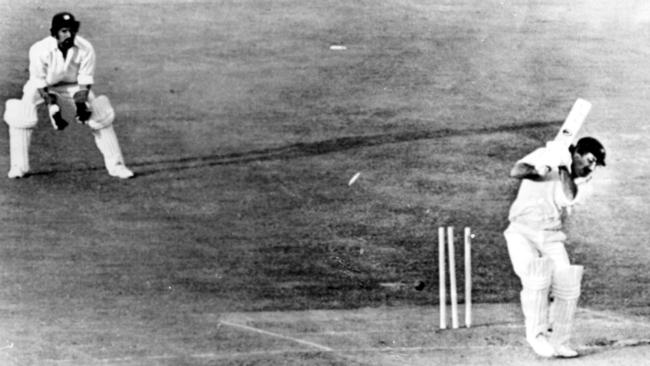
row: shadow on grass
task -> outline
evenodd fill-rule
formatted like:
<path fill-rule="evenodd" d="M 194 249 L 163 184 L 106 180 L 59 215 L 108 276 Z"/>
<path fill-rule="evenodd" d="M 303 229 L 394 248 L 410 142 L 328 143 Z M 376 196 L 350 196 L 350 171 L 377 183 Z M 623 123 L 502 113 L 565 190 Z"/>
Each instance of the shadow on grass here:
<path fill-rule="evenodd" d="M 428 131 L 408 131 L 404 132 L 357 136 L 348 136 L 319 141 L 293 144 L 278 147 L 223 154 L 174 158 L 151 161 L 132 162 L 128 165 L 133 167 L 137 176 L 145 176 L 167 171 L 178 171 L 203 167 L 223 165 L 244 164 L 257 161 L 284 160 L 320 155 L 359 148 L 389 144 L 422 140 L 507 132 L 529 131 L 561 125 L 562 121 L 532 121 L 534 122 L 521 123 L 491 127 L 475 128 L 461 130 L 447 129 Z M 56 169 L 30 173 L 35 176 L 69 172 L 96 171 L 105 169 L 103 167 L 82 167 L 84 168 Z"/>

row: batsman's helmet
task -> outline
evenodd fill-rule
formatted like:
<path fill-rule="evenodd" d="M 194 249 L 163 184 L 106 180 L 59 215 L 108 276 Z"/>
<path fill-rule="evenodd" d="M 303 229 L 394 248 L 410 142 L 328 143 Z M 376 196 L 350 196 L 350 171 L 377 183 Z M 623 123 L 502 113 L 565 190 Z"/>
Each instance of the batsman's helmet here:
<path fill-rule="evenodd" d="M 605 163 L 606 152 L 605 149 L 601 143 L 596 139 L 592 137 L 583 137 L 577 141 L 575 147 L 575 151 L 579 154 L 592 153 L 596 159 L 598 165 L 603 166 L 607 165 Z"/>
<path fill-rule="evenodd" d="M 52 22 L 50 30 L 53 37 L 55 37 L 60 29 L 65 28 L 69 28 L 71 32 L 76 33 L 78 32 L 80 24 L 71 13 L 67 12 L 62 12 L 54 15 L 52 19 Z"/>

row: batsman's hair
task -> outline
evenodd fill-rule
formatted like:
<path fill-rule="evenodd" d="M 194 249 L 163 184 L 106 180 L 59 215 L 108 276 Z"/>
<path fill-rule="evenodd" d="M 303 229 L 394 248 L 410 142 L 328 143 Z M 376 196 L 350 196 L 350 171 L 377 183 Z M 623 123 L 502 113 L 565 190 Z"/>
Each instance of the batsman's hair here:
<path fill-rule="evenodd" d="M 80 22 L 75 19 L 74 15 L 69 12 L 60 12 L 53 16 L 50 30 L 51 36 L 55 37 L 60 29 L 65 28 L 69 28 L 71 32 L 76 34 L 78 31 L 80 26 Z"/>
<path fill-rule="evenodd" d="M 597 161 L 597 165 L 605 166 L 606 151 L 603 145 L 596 139 L 592 137 L 584 137 L 579 139 L 576 144 L 571 146 L 570 149 L 571 153 L 575 152 L 583 156 L 586 153 L 592 153 Z"/>

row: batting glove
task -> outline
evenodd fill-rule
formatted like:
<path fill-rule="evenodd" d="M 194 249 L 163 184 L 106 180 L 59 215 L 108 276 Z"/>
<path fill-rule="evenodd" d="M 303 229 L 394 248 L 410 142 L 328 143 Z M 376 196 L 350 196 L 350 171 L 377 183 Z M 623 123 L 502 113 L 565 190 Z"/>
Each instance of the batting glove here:
<path fill-rule="evenodd" d="M 572 164 L 572 157 L 568 147 L 565 143 L 560 142 L 555 140 L 547 142 L 546 146 L 547 152 L 548 165 L 554 168 L 564 166 L 570 169 Z"/>

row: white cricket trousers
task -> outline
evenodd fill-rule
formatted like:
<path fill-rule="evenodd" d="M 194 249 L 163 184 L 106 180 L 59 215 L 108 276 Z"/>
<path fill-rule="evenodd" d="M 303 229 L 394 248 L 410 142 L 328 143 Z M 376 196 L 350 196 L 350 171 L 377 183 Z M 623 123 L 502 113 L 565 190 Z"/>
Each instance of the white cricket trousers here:
<path fill-rule="evenodd" d="M 509 255 L 515 272 L 522 282 L 521 300 L 522 310 L 525 316 L 526 336 L 529 340 L 534 339 L 541 334 L 546 335 L 549 329 L 552 333 L 549 340 L 555 345 L 564 345 L 568 343 L 571 333 L 580 292 L 583 267 L 578 265 L 571 265 L 564 244 L 567 235 L 560 231 L 551 231 L 535 230 L 520 224 L 512 223 L 504 233 L 507 243 Z M 553 295 L 554 301 L 550 304 L 549 293 Z"/>
<path fill-rule="evenodd" d="M 568 256 L 564 243 L 568 237 L 561 231 L 549 231 L 535 230 L 520 224 L 515 223 L 511 223 L 504 234 L 507 244 L 508 251 L 515 273 L 521 278 L 526 275 L 528 269 L 531 262 L 540 257 L 548 258 L 553 262 L 553 266 L 556 271 L 571 265 Z"/>

